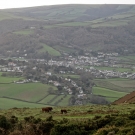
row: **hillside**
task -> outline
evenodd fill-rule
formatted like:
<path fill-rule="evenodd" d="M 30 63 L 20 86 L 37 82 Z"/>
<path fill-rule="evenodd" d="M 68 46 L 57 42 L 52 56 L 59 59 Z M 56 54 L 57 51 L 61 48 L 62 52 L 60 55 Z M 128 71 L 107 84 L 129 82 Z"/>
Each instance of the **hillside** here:
<path fill-rule="evenodd" d="M 131 92 L 131 93 L 126 95 L 123 97 L 122 97 L 119 99 L 113 102 L 112 104 L 116 104 L 127 103 L 135 103 L 135 91 Z"/>
<path fill-rule="evenodd" d="M 36 108 L 25 108 L 27 107 L 21 108 L 13 108 L 6 110 L 0 110 L 0 127 L 1 135 L 22 135 L 26 134 L 31 135 L 40 135 L 38 134 L 47 135 L 66 135 L 68 134 L 73 135 L 77 134 L 78 135 L 116 135 L 114 134 L 121 135 L 134 135 L 135 131 L 134 130 L 134 125 L 135 115 L 134 104 L 123 104 L 121 105 L 112 105 L 108 106 L 102 105 L 91 105 L 83 106 L 61 107 L 53 107 L 53 110 L 49 112 L 42 112 L 42 107 Z M 67 113 L 61 113 L 61 110 L 66 110 Z"/>
<path fill-rule="evenodd" d="M 23 56 L 24 50 L 26 50 L 28 58 L 34 57 L 43 58 L 45 53 L 48 51 L 48 47 L 44 46 L 48 46 L 56 53 L 48 52 L 52 56 L 59 56 L 65 53 L 73 54 L 78 53 L 83 50 L 84 51 L 93 51 L 118 52 L 122 54 L 124 53 L 124 50 L 128 49 L 128 53 L 130 54 L 134 53 L 135 49 L 134 43 L 135 45 L 134 35 L 135 27 L 134 23 L 135 19 L 135 5 L 58 5 L 56 6 L 45 6 L 29 8 L 14 9 L 0 10 L 0 54 L 6 56 L 13 57 L 18 55 L 17 51 L 19 50 L 19 54 Z M 44 52 L 40 50 L 43 48 Z M 11 53 L 7 53 L 8 50 Z"/>

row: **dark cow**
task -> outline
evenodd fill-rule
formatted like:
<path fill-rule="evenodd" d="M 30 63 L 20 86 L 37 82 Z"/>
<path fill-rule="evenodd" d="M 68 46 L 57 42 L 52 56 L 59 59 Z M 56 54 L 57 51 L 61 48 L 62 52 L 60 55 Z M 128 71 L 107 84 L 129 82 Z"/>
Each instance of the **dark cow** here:
<path fill-rule="evenodd" d="M 42 112 L 49 112 L 53 110 L 53 108 L 51 107 L 44 107 L 46 108 L 42 108 Z"/>
<path fill-rule="evenodd" d="M 66 109 L 62 109 L 61 112 L 61 114 L 65 113 L 66 115 L 67 111 Z"/>

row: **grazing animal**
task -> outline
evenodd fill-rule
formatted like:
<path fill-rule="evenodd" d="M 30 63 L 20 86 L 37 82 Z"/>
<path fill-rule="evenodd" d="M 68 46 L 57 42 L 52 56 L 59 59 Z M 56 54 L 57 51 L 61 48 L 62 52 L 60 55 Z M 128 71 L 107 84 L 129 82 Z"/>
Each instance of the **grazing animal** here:
<path fill-rule="evenodd" d="M 42 108 L 42 112 L 49 112 L 53 110 L 53 108 L 51 107 L 44 107 L 46 108 Z"/>
<path fill-rule="evenodd" d="M 67 111 L 66 109 L 62 109 L 61 112 L 61 114 L 65 113 L 66 115 Z"/>

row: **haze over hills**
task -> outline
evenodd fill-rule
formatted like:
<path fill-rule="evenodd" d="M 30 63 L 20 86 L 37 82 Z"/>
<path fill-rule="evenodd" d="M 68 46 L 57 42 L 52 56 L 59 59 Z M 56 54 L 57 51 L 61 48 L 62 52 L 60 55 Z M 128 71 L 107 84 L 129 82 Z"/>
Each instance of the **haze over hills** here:
<path fill-rule="evenodd" d="M 58 5 L 56 6 L 45 6 L 28 8 L 12 9 L 0 10 L 0 54 L 6 56 L 18 56 L 18 53 L 15 52 L 19 50 L 19 55 L 23 55 L 25 49 L 26 50 L 28 58 L 33 57 L 38 57 L 43 58 L 46 51 L 45 46 L 48 46 L 54 49 L 55 53 L 49 53 L 50 55 L 55 56 L 59 56 L 65 53 L 73 54 L 77 53 L 81 51 L 99 51 L 118 52 L 121 54 L 126 53 L 123 51 L 128 49 L 128 53 L 133 54 L 135 51 L 135 42 L 134 38 L 135 34 L 135 24 L 134 26 L 135 18 L 135 5 Z"/>

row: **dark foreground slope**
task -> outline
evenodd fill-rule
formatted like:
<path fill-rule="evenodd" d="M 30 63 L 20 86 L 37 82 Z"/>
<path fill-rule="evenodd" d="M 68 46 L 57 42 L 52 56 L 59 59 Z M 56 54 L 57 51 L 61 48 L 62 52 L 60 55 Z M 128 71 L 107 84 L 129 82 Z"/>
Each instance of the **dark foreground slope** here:
<path fill-rule="evenodd" d="M 30 109 L 28 108 L 14 108 L 7 110 L 1 110 L 0 113 L 0 134 L 3 135 L 69 135 L 76 135 L 74 134 L 81 135 L 134 135 L 135 133 L 135 125 L 134 127 L 135 121 L 135 115 L 134 104 L 123 104 L 121 105 L 102 106 L 100 105 L 83 106 L 65 107 L 63 108 L 59 107 L 55 107 L 52 111 L 48 113 L 41 112 L 41 108 Z M 60 110 L 62 109 L 66 109 L 68 113 L 61 114 Z"/>

